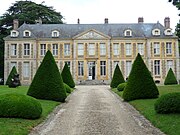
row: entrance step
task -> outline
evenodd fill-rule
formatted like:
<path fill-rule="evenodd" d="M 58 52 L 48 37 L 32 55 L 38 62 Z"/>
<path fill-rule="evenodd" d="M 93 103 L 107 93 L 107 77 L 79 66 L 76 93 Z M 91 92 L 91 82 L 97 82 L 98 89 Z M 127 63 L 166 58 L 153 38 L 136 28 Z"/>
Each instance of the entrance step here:
<path fill-rule="evenodd" d="M 84 81 L 79 81 L 79 83 L 77 84 L 82 85 L 107 85 L 109 83 L 107 81 L 101 80 L 82 80 Z"/>

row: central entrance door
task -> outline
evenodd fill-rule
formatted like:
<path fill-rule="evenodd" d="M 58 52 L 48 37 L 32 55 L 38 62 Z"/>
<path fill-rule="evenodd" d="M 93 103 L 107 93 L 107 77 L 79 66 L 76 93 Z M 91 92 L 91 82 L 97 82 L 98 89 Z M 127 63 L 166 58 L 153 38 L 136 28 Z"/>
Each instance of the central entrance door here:
<path fill-rule="evenodd" d="M 93 61 L 89 62 L 88 63 L 88 80 L 94 80 L 95 78 L 95 62 Z"/>

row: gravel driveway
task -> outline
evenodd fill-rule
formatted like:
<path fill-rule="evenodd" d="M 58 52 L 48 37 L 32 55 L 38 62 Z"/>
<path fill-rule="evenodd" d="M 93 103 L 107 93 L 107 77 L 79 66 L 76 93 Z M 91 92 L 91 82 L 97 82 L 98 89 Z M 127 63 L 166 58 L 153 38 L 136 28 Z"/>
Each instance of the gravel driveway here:
<path fill-rule="evenodd" d="M 48 117 L 47 121 L 34 128 L 30 134 L 31 135 L 162 135 L 164 134 L 155 128 L 142 116 L 132 107 L 128 103 L 124 102 L 116 95 L 110 91 L 110 87 L 107 85 L 92 85 L 90 86 L 76 86 L 77 89 L 68 97 L 67 102 L 57 107 L 53 113 Z"/>

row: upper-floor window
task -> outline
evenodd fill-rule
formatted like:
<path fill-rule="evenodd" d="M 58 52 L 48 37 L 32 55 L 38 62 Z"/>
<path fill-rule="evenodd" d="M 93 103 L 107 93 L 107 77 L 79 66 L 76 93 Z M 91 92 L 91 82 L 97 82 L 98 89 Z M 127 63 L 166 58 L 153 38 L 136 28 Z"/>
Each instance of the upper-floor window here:
<path fill-rule="evenodd" d="M 159 42 L 154 42 L 154 54 L 159 55 L 160 53 L 160 46 Z"/>
<path fill-rule="evenodd" d="M 19 33 L 18 31 L 14 30 L 12 30 L 11 33 L 11 37 L 18 37 Z"/>
<path fill-rule="evenodd" d="M 25 43 L 24 46 L 24 55 L 27 55 L 25 56 L 30 55 L 30 44 L 29 43 Z"/>
<path fill-rule="evenodd" d="M 52 32 L 52 37 L 59 37 L 59 31 L 55 30 L 53 31 Z"/>
<path fill-rule="evenodd" d="M 126 37 L 132 36 L 132 32 L 129 28 L 128 30 L 125 30 L 124 35 L 124 36 L 128 36 Z"/>
<path fill-rule="evenodd" d="M 169 36 L 173 35 L 172 32 L 173 31 L 169 28 L 165 30 L 164 33 L 165 35 Z"/>
<path fill-rule="evenodd" d="M 70 44 L 69 43 L 65 43 L 64 46 L 64 56 L 69 56 L 70 54 Z"/>
<path fill-rule="evenodd" d="M 52 46 L 52 50 L 53 56 L 58 56 L 58 44 L 53 44 Z"/>
<path fill-rule="evenodd" d="M 160 30 L 158 29 L 153 29 L 152 31 L 152 35 L 157 36 L 161 35 L 160 34 Z"/>
<path fill-rule="evenodd" d="M 166 54 L 172 54 L 172 43 L 171 42 L 167 42 L 166 45 Z"/>
<path fill-rule="evenodd" d="M 40 54 L 41 56 L 45 56 L 46 52 L 46 44 L 40 44 Z"/>
<path fill-rule="evenodd" d="M 83 43 L 78 43 L 78 55 L 84 55 L 84 47 Z"/>
<path fill-rule="evenodd" d="M 88 50 L 89 51 L 89 55 L 95 55 L 95 44 L 93 43 L 89 43 Z"/>
<path fill-rule="evenodd" d="M 100 43 L 100 55 L 106 55 L 106 44 L 104 43 Z"/>
<path fill-rule="evenodd" d="M 119 55 L 119 44 L 118 43 L 114 43 L 113 45 L 113 49 L 114 55 Z"/>
<path fill-rule="evenodd" d="M 25 30 L 23 33 L 23 36 L 26 37 L 30 37 L 31 36 L 31 32 L 29 30 Z"/>
<path fill-rule="evenodd" d="M 138 52 L 140 55 L 144 55 L 144 44 L 143 43 L 139 43 L 137 44 Z"/>
<path fill-rule="evenodd" d="M 17 54 L 17 44 L 11 44 L 11 54 L 12 56 L 16 56 Z"/>
<path fill-rule="evenodd" d="M 125 50 L 126 48 L 126 55 L 131 55 L 132 53 L 132 48 L 131 43 L 126 43 Z"/>

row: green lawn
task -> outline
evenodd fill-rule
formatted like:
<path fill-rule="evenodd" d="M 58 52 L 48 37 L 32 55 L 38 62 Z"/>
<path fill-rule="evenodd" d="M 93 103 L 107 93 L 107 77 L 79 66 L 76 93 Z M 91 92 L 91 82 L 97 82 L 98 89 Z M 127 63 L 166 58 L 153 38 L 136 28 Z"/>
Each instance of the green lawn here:
<path fill-rule="evenodd" d="M 150 120 L 152 124 L 160 129 L 160 130 L 169 135 L 180 135 L 180 114 L 157 114 L 154 109 L 154 104 L 157 99 L 147 99 L 143 100 L 138 100 L 130 101 L 129 103 L 132 105 L 142 114 L 148 119 Z M 167 86 L 158 86 L 159 92 L 160 92 L 160 96 L 164 94 L 170 93 L 173 92 L 180 92 L 180 85 L 171 85 Z M 117 89 L 111 89 L 121 97 L 123 92 L 118 92 Z"/>
<path fill-rule="evenodd" d="M 42 106 L 43 110 L 41 118 L 40 118 L 36 120 L 31 120 L 15 118 L 0 118 L 0 135 L 27 135 L 32 128 L 45 120 L 48 114 L 53 111 L 53 110 L 56 106 L 60 104 L 60 102 L 51 101 L 45 100 L 39 100 Z M 26 86 L 21 86 L 17 88 L 8 88 L 8 86 L 0 86 L 0 94 L 12 93 L 16 93 L 25 94 L 27 93 L 28 87 Z"/>

